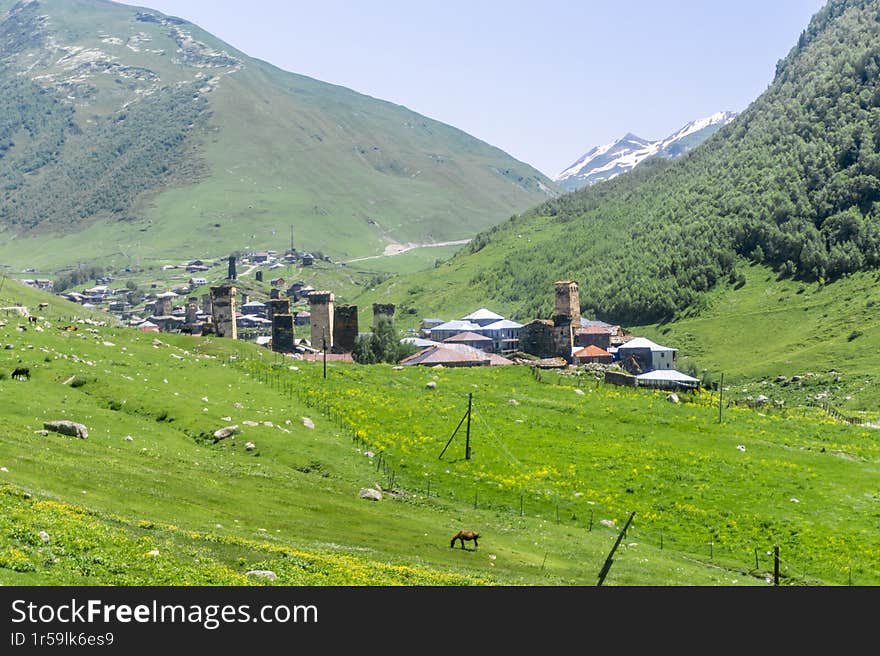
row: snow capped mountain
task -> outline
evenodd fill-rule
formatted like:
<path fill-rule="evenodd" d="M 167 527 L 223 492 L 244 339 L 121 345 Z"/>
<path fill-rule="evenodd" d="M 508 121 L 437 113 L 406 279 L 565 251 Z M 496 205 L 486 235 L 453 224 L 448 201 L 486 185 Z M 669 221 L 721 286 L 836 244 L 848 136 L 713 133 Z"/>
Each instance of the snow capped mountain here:
<path fill-rule="evenodd" d="M 659 155 L 671 159 L 681 156 L 701 143 L 719 129 L 734 119 L 738 113 L 724 111 L 690 122 L 672 135 L 658 141 L 648 141 L 630 133 L 611 143 L 593 148 L 557 176 L 555 180 L 563 189 L 570 191 L 608 179 L 630 170 L 646 159 Z"/>

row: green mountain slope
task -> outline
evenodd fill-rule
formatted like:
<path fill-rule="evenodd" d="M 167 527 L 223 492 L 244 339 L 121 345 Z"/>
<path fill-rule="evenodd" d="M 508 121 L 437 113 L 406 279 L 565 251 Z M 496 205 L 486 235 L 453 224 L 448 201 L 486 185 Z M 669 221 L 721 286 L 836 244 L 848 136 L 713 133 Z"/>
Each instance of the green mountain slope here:
<path fill-rule="evenodd" d="M 702 296 L 723 280 L 738 281 L 737 257 L 771 266 L 782 275 L 809 281 L 827 281 L 880 265 L 880 2 L 876 0 L 833 0 L 817 14 L 787 57 L 778 63 L 775 81 L 749 108 L 688 155 L 674 163 L 649 161 L 625 176 L 550 201 L 476 237 L 463 254 L 433 275 L 444 282 L 410 281 L 387 294 L 432 316 L 435 296 L 474 293 L 520 317 L 549 316 L 553 281 L 572 278 L 581 284 L 581 302 L 586 312 L 617 323 L 640 324 L 669 317 L 700 304 Z M 458 289 L 448 289 L 446 273 L 458 282 Z"/>
<path fill-rule="evenodd" d="M 276 68 L 241 53 L 190 23 L 152 11 L 99 0 L 1 0 L 0 11 L 0 258 L 9 263 L 45 266 L 108 257 L 118 264 L 139 257 L 221 254 L 236 249 L 287 248 L 293 228 L 295 247 L 325 252 L 337 259 L 379 254 L 389 242 L 435 242 L 463 239 L 557 193 L 555 185 L 539 172 L 463 132 L 396 105 Z"/>

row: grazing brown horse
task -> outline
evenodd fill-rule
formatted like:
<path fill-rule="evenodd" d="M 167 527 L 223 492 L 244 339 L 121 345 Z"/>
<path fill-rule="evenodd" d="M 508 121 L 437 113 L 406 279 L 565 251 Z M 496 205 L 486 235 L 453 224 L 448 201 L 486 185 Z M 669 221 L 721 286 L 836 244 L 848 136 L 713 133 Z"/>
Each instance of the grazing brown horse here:
<path fill-rule="evenodd" d="M 477 540 L 480 536 L 479 532 L 461 530 L 451 539 L 450 548 L 454 547 L 456 540 L 460 540 L 462 549 L 464 547 L 464 541 L 473 541 L 475 549 L 477 548 L 478 544 Z"/>

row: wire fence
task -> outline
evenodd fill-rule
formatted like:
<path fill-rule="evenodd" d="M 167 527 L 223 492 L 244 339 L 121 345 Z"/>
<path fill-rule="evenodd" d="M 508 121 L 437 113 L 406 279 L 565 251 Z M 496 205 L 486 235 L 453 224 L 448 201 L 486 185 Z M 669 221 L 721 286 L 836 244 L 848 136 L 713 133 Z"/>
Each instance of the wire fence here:
<path fill-rule="evenodd" d="M 596 502 L 564 499 L 550 491 L 517 493 L 480 481 L 444 481 L 431 475 L 420 478 L 404 472 L 396 462 L 398 456 L 394 453 L 380 450 L 373 453 L 370 463 L 382 480 L 381 488 L 387 493 L 403 495 L 414 501 L 433 504 L 467 505 L 475 509 L 581 528 L 589 532 L 600 531 L 615 535 L 619 529 L 613 511 Z M 731 544 L 707 527 L 705 541 L 695 541 L 691 532 L 687 537 L 654 524 L 644 527 L 637 521 L 629 526 L 620 547 L 625 551 L 643 544 L 662 550 L 670 550 L 695 563 L 724 570 L 732 574 L 755 577 L 769 584 L 786 585 L 854 585 L 852 568 L 829 576 L 827 567 L 820 570 L 813 565 L 798 561 L 787 555 L 782 559 L 774 549 L 777 545 L 755 544 L 745 548 L 741 542 Z M 226 357 L 226 365 L 240 367 L 259 382 L 314 409 L 332 422 L 364 453 L 375 448 L 364 431 L 352 424 L 343 410 L 326 400 L 319 401 L 279 363 L 279 358 L 241 354 Z M 518 466 L 522 464 L 498 436 L 486 418 L 476 411 L 472 414 L 487 430 L 491 442 L 509 463 Z M 533 376 L 541 383 L 544 375 L 538 370 Z M 282 364 L 289 365 L 289 360 L 281 359 Z"/>

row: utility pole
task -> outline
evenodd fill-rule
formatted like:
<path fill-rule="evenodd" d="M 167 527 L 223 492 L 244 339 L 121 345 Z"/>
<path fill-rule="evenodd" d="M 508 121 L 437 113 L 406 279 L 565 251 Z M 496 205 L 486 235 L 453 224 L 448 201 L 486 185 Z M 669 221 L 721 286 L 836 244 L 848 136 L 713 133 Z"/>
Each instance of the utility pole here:
<path fill-rule="evenodd" d="M 471 419 L 472 397 L 472 393 L 469 393 L 469 398 L 467 415 L 466 436 L 466 445 L 465 456 L 466 460 L 470 459 L 471 452 L 470 447 L 470 431 Z"/>
<path fill-rule="evenodd" d="M 609 554 L 599 574 L 599 579 L 596 587 L 601 587 L 610 569 L 613 563 L 613 556 L 628 528 L 634 516 L 635 512 L 632 512 L 618 536 L 616 541 Z"/>
<path fill-rule="evenodd" d="M 323 366 L 323 377 L 325 380 L 327 376 L 326 355 L 326 330 L 322 330 L 322 344 Z"/>
<path fill-rule="evenodd" d="M 463 417 L 462 417 L 452 435 L 449 439 L 437 459 L 442 459 L 442 457 L 445 452 L 464 422 L 467 420 L 466 435 L 466 452 L 465 456 L 469 461 L 470 457 L 470 448 L 469 444 L 470 432 L 470 421 L 472 405 L 472 392 L 469 395 L 468 409 Z"/>

